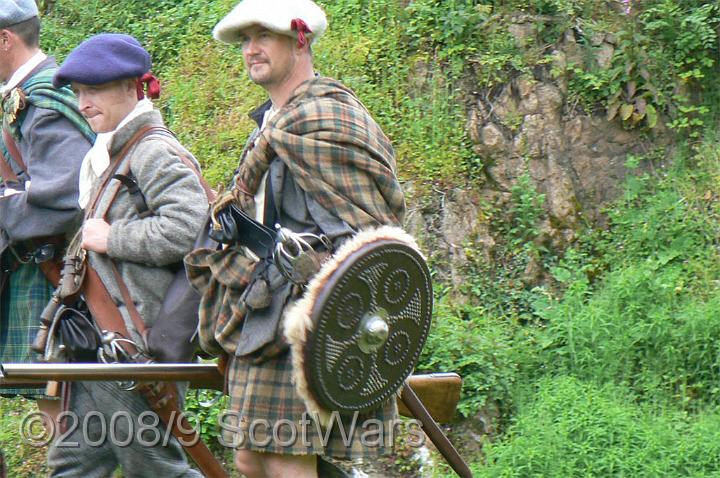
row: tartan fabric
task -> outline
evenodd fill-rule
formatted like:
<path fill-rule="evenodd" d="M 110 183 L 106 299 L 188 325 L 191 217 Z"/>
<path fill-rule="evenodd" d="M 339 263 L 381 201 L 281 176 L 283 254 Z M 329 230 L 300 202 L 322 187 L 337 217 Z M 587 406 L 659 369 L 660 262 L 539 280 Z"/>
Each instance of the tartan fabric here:
<path fill-rule="evenodd" d="M 279 157 L 289 168 L 298 184 L 324 207 L 357 229 L 378 225 L 398 225 L 402 223 L 405 208 L 403 192 L 395 175 L 396 164 L 392 147 L 388 139 L 352 91 L 333 79 L 320 77 L 303 83 L 293 94 L 286 105 L 270 120 L 243 161 L 236 176 L 237 190 L 245 192 L 238 197 L 244 209 L 249 210 L 263 175 L 274 157 Z"/>
<path fill-rule="evenodd" d="M 316 78 L 301 84 L 286 104 L 265 127 L 260 135 L 248 141 L 240 163 L 233 190 L 216 201 L 216 205 L 234 199 L 249 214 L 254 215 L 254 195 L 273 158 L 277 156 L 284 162 L 302 189 L 356 230 L 381 224 L 400 225 L 405 209 L 403 193 L 395 174 L 394 152 L 388 139 L 353 93 L 339 82 L 329 78 Z M 184 258 L 189 280 L 203 295 L 199 312 L 200 322 L 199 336 L 201 345 L 207 352 L 217 354 L 222 350 L 234 355 L 245 312 L 241 299 L 255 265 L 239 247 L 230 247 L 222 251 L 197 249 Z"/>
<path fill-rule="evenodd" d="M 58 68 L 50 68 L 38 72 L 26 81 L 21 87 L 27 102 L 39 108 L 50 109 L 59 112 L 64 116 L 87 138 L 90 143 L 94 143 L 96 135 L 79 111 L 76 98 L 69 86 L 58 88 L 53 87 L 52 79 Z M 20 138 L 20 126 L 22 122 L 22 115 L 20 120 L 7 125 L 16 140 Z"/>
<path fill-rule="evenodd" d="M 52 293 L 52 287 L 45 277 L 37 264 L 32 262 L 27 264 L 21 264 L 15 272 L 10 273 L 0 299 L 0 362 L 8 362 L 25 363 L 34 361 L 34 354 L 30 348 L 40 324 L 39 318 L 46 304 L 50 301 Z M 16 394 L 42 396 L 38 389 L 0 389 L 0 393 L 9 395 Z"/>
<path fill-rule="evenodd" d="M 3 99 L 3 125 L 18 142 L 22 139 L 20 129 L 27 110 L 26 104 L 31 104 L 38 108 L 50 109 L 58 112 L 65 116 L 92 145 L 96 136 L 85 119 L 79 112 L 76 98 L 69 86 L 54 88 L 52 84 L 52 78 L 58 68 L 50 68 L 41 71 L 34 75 L 22 84 L 20 88 L 25 105 L 21 107 L 15 120 L 11 121 L 12 116 L 10 113 L 18 106 L 13 103 L 13 95 L 7 94 Z M 0 137 L 0 149 L 5 158 L 9 158 L 8 149 Z"/>
<path fill-rule="evenodd" d="M 259 365 L 242 358 L 233 358 L 229 364 L 228 381 L 230 399 L 229 410 L 223 418 L 224 439 L 226 444 L 253 451 L 301 455 L 313 454 L 342 459 L 369 458 L 391 453 L 393 444 L 392 430 L 397 414 L 396 402 L 394 397 L 381 408 L 365 416 L 344 418 L 341 423 L 336 422 L 327 429 L 321 428 L 306 411 L 305 406 L 291 382 L 291 370 L 290 355 L 286 353 Z M 361 438 L 365 435 L 365 445 Z"/>
<path fill-rule="evenodd" d="M 220 355 L 223 349 L 232 356 L 239 339 L 246 310 L 241 298 L 255 264 L 233 246 L 219 251 L 208 249 L 199 249 L 186 256 L 185 261 L 188 278 L 195 288 L 203 292 L 199 307 L 199 324 L 198 335 L 202 349 L 214 355 Z"/>

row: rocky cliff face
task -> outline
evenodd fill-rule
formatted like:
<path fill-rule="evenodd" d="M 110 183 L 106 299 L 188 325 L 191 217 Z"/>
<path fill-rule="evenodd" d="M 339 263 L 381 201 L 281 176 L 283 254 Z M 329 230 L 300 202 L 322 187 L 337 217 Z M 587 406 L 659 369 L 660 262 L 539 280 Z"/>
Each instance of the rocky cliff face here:
<path fill-rule="evenodd" d="M 495 246 L 500 238 L 493 236 L 488 207 L 500 212 L 511 207 L 512 191 L 521 176 L 529 176 L 534 189 L 544 196 L 544 212 L 537 226 L 539 233 L 535 240 L 554 251 L 561 251 L 576 240 L 579 229 L 582 225 L 603 226 L 602 208 L 621 191 L 623 180 L 629 172 L 625 165 L 628 154 L 646 152 L 650 146 L 670 145 L 669 136 L 660 126 L 651 132 L 625 129 L 619 120 L 607 121 L 605 111 L 587 113 L 570 100 L 566 76 L 552 76 L 550 72 L 564 71 L 566 65 L 579 55 L 573 32 L 569 31 L 553 53 L 554 65 L 536 69 L 532 74 L 518 75 L 508 83 L 490 90 L 474 89 L 466 94 L 468 133 L 484 165 L 484 181 L 472 190 L 439 191 L 422 210 L 410 211 L 408 228 L 424 238 L 425 245 L 439 261 L 446 278 L 456 285 L 463 281 L 462 270 L 467 261 L 466 247 L 470 245 L 488 261 L 492 261 Z M 594 39 L 598 65 L 608 65 L 613 53 L 612 38 Z M 512 30 L 520 44 L 529 31 L 521 18 Z M 527 270 L 530 282 L 539 279 L 543 271 Z"/>

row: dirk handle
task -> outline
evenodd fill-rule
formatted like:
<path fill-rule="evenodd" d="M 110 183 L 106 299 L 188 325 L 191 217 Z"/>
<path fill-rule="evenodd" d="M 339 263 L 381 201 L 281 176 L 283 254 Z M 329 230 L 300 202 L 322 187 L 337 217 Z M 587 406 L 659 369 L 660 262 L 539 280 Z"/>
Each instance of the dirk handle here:
<path fill-rule="evenodd" d="M 52 297 L 51 301 L 45 307 L 40 317 L 40 327 L 37 333 L 31 348 L 35 353 L 44 354 L 48 338 L 49 330 L 52 320 L 61 304 L 61 300 L 57 290 Z"/>

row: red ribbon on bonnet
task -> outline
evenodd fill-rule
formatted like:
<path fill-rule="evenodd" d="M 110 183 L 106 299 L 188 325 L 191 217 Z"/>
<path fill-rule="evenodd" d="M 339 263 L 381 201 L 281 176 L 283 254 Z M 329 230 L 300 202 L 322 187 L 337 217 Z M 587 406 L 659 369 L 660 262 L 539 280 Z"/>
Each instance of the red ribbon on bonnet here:
<path fill-rule="evenodd" d="M 138 79 L 136 84 L 137 94 L 138 100 L 142 100 L 145 96 L 145 88 L 147 84 L 147 96 L 152 99 L 156 99 L 160 97 L 161 89 L 159 81 L 152 73 L 148 72 Z"/>
<path fill-rule="evenodd" d="M 304 45 L 308 44 L 308 40 L 306 36 L 307 33 L 312 33 L 306 22 L 299 18 L 291 20 L 291 30 L 297 31 L 298 35 L 298 47 L 302 48 Z"/>

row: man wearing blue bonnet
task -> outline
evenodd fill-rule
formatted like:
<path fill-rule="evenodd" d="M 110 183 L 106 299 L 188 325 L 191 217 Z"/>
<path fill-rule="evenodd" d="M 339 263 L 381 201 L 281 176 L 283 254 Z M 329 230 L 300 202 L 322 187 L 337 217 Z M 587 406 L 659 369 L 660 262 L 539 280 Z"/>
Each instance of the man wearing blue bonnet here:
<path fill-rule="evenodd" d="M 93 294 L 86 289 L 85 297 L 98 326 L 133 342 L 132 349 L 124 349 L 132 356 L 150 356 L 141 335 L 156 322 L 166 292 L 184 255 L 191 249 L 207 213 L 207 196 L 199 177 L 199 164 L 166 128 L 161 115 L 150 100 L 160 95 L 160 83 L 150 72 L 151 56 L 134 37 L 118 33 L 105 33 L 90 37 L 71 52 L 53 78 L 56 86 L 71 84 L 77 95 L 80 111 L 98 137 L 80 165 L 79 202 L 86 212 L 79 239 L 89 262 L 119 315 L 116 322 L 106 310 L 93 310 Z M 175 390 L 170 394 L 155 388 L 145 393 L 123 388 L 116 382 L 73 382 L 66 398 L 71 418 L 96 417 L 70 430 L 64 438 L 53 443 L 47 456 L 52 478 L 104 478 L 112 475 L 119 466 L 127 477 L 155 477 L 198 478 L 202 475 L 188 464 L 181 445 L 159 421 L 166 403 L 180 401 Z M 125 182 L 118 180 L 121 176 L 132 181 L 144 198 L 141 206 Z M 176 415 L 170 418 L 177 427 L 179 407 L 172 407 Z M 67 447 L 68 442 L 77 443 L 75 447 Z"/>
<path fill-rule="evenodd" d="M 78 111 L 75 97 L 69 88 L 53 88 L 52 78 L 57 68 L 55 60 L 45 55 L 39 48 L 40 21 L 35 0 L 0 0 L 0 97 L 2 101 L 2 135 L 0 139 L 0 247 L 2 266 L 0 276 L 0 362 L 28 362 L 34 360 L 30 346 L 35 337 L 41 312 L 51 297 L 52 285 L 59 278 L 59 264 L 66 237 L 75 232 L 82 217 L 78 201 L 78 174 L 83 156 L 90 148 L 95 135 Z M 3 395 L 13 394 L 38 395 L 36 389 L 1 389 Z M 43 399 L 41 407 L 48 405 Z"/>

